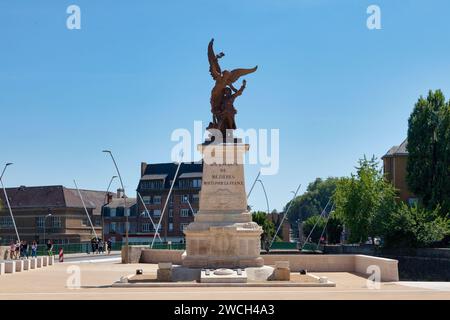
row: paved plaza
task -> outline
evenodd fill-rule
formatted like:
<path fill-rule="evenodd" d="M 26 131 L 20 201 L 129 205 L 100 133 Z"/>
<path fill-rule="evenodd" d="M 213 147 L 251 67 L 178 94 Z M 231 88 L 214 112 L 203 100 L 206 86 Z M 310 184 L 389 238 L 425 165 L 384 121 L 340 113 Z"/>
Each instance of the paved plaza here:
<path fill-rule="evenodd" d="M 136 269 L 143 269 L 144 273 L 156 273 L 157 265 L 153 264 L 121 264 L 118 257 L 101 257 L 95 260 L 89 259 L 80 259 L 57 264 L 47 268 L 0 276 L 0 299 L 4 300 L 13 299 L 61 299 L 72 300 L 77 299 L 122 300 L 127 299 L 174 300 L 204 300 L 208 299 L 217 300 L 253 299 L 258 300 L 297 299 L 301 300 L 314 299 L 450 299 L 450 283 L 436 282 L 411 282 L 381 283 L 380 289 L 367 289 L 366 279 L 360 275 L 342 272 L 328 273 L 313 273 L 320 276 L 326 276 L 332 281 L 336 283 L 336 287 L 330 288 L 281 287 L 261 288 L 242 287 L 234 288 L 229 287 L 197 288 L 192 287 L 180 288 L 113 288 L 109 286 L 122 276 L 134 273 Z M 73 269 L 79 267 L 81 278 L 81 285 L 79 289 L 72 289 L 67 287 L 68 280 L 71 275 L 69 271 Z"/>

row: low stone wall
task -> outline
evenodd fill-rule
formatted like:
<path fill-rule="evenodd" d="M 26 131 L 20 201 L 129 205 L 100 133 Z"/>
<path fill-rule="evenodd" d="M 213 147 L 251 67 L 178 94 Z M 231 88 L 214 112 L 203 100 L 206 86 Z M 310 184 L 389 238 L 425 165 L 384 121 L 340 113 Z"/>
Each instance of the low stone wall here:
<path fill-rule="evenodd" d="M 141 262 L 141 255 L 143 250 L 148 248 L 148 246 L 128 246 L 128 261 L 126 261 L 127 251 L 127 247 L 123 246 L 121 251 L 121 255 L 122 263 L 137 263 Z"/>
<path fill-rule="evenodd" d="M 150 249 L 143 249 L 141 255 L 140 262 L 145 263 L 149 263 L 170 262 L 179 265 L 182 263 L 182 255 L 184 252 L 184 250 L 170 250 Z"/>
<path fill-rule="evenodd" d="M 399 281 L 398 268 L 398 261 L 396 260 L 378 257 L 362 255 L 347 255 L 343 254 L 333 255 L 329 255 L 285 254 L 270 254 L 268 255 L 263 255 L 264 264 L 270 266 L 275 266 L 277 261 L 289 261 L 291 271 L 296 272 L 305 269 L 311 272 L 353 272 L 366 275 L 368 266 L 374 265 L 380 268 L 381 281 Z M 140 263 L 149 263 L 170 262 L 176 265 L 180 265 L 182 261 L 183 250 L 169 250 L 143 249 L 140 258 Z"/>
<path fill-rule="evenodd" d="M 312 272 L 353 272 L 361 274 L 367 274 L 367 268 L 372 265 L 379 267 L 380 271 L 381 281 L 399 281 L 398 268 L 398 261 L 396 260 L 364 255 L 348 255 L 344 254 L 332 255 L 308 255 L 304 254 L 292 255 L 263 255 L 265 265 L 275 265 L 275 261 L 289 261 L 291 271 L 296 272 L 305 269 Z"/>
<path fill-rule="evenodd" d="M 310 271 L 321 272 L 353 272 L 354 270 L 355 262 L 354 255 L 322 255 L 306 254 L 286 255 L 270 254 L 268 255 L 263 255 L 264 263 L 266 265 L 274 266 L 277 261 L 289 261 L 291 271 L 297 272 L 303 269 Z"/>
<path fill-rule="evenodd" d="M 371 256 L 363 255 L 355 255 L 355 267 L 354 272 L 362 274 L 366 274 L 368 266 L 376 266 L 380 269 L 381 281 L 399 281 L 398 260 L 391 259 Z"/>

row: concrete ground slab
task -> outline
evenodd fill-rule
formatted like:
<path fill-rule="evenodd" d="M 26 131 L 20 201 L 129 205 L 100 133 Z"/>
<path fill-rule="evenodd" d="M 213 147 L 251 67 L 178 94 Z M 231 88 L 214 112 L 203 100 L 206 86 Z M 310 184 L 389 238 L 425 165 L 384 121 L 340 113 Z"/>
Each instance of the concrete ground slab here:
<path fill-rule="evenodd" d="M 344 272 L 313 272 L 317 276 L 324 276 L 337 285 L 333 287 L 320 288 L 310 287 L 183 287 L 123 288 L 110 286 L 123 275 L 135 274 L 136 269 L 143 269 L 144 273 L 154 273 L 156 278 L 157 264 L 124 264 L 107 262 L 83 264 L 59 263 L 52 268 L 37 269 L 32 272 L 24 272 L 0 277 L 0 299 L 22 299 L 95 300 L 123 300 L 127 299 L 178 300 L 243 300 L 247 299 L 264 300 L 275 300 L 292 299 L 296 300 L 339 299 L 377 300 L 382 299 L 418 299 L 422 300 L 435 299 L 443 299 L 450 300 L 450 292 L 428 288 L 407 286 L 397 282 L 382 282 L 379 289 L 368 289 L 366 276 Z M 77 290 L 67 287 L 68 279 L 75 274 L 67 272 L 78 268 L 81 276 L 81 286 Z"/>

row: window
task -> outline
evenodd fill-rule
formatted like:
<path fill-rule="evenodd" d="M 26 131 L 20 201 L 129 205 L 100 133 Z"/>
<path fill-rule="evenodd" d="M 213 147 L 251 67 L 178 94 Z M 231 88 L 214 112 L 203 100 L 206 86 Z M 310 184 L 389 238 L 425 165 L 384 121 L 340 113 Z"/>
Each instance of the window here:
<path fill-rule="evenodd" d="M 169 209 L 169 214 L 168 212 L 169 217 L 173 217 L 173 209 Z"/>
<path fill-rule="evenodd" d="M 2 217 L 0 221 L 0 227 L 3 228 L 13 228 L 13 222 L 11 218 L 12 217 Z"/>
<path fill-rule="evenodd" d="M 153 199 L 153 204 L 161 204 L 161 196 L 154 196 Z"/>
<path fill-rule="evenodd" d="M 173 204 L 173 195 L 171 195 L 169 199 L 169 203 L 172 204 Z"/>
<path fill-rule="evenodd" d="M 115 217 L 116 215 L 116 208 L 110 208 L 110 217 Z"/>
<path fill-rule="evenodd" d="M 44 221 L 45 217 L 38 217 L 37 220 L 37 228 L 42 228 L 43 230 L 44 226 Z"/>
<path fill-rule="evenodd" d="M 52 216 L 51 219 L 51 226 L 54 228 L 61 228 L 61 218 L 56 216 Z"/>
<path fill-rule="evenodd" d="M 188 203 L 189 195 L 185 194 L 183 195 L 181 195 L 181 203 Z"/>
<path fill-rule="evenodd" d="M 142 232 L 148 232 L 152 231 L 152 227 L 151 223 L 145 223 L 143 224 L 142 225 Z"/>
<path fill-rule="evenodd" d="M 169 231 L 173 231 L 173 223 L 169 223 L 168 227 L 169 229 Z"/>
<path fill-rule="evenodd" d="M 111 233 L 115 233 L 116 231 L 116 222 L 111 222 L 110 227 L 110 231 Z"/>
<path fill-rule="evenodd" d="M 153 210 L 153 216 L 156 217 L 160 217 L 161 215 L 161 210 Z"/>
<path fill-rule="evenodd" d="M 202 180 L 200 179 L 194 179 L 192 182 L 192 186 L 195 188 L 201 188 L 201 186 Z"/>
<path fill-rule="evenodd" d="M 142 197 L 143 199 L 144 204 L 151 204 L 151 197 L 149 196 L 144 196 Z"/>
<path fill-rule="evenodd" d="M 186 223 L 181 223 L 180 226 L 180 230 L 183 231 L 184 231 L 184 229 L 190 224 Z"/>
<path fill-rule="evenodd" d="M 144 189 L 162 189 L 163 187 L 163 180 L 153 180 L 151 181 L 141 181 L 141 188 Z"/>
<path fill-rule="evenodd" d="M 183 217 L 188 217 L 189 215 L 189 209 L 181 209 L 180 212 L 180 216 Z"/>
<path fill-rule="evenodd" d="M 198 203 L 199 201 L 199 194 L 194 194 L 192 197 L 192 202 L 194 203 Z"/>

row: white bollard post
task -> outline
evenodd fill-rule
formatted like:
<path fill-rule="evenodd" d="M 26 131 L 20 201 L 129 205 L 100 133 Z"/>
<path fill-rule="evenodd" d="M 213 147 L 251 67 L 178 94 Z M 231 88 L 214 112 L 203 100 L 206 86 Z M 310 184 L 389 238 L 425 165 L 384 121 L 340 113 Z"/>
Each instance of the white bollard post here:
<path fill-rule="evenodd" d="M 0 275 L 3 275 L 5 272 L 5 264 L 6 263 L 2 262 L 0 264 Z"/>
<path fill-rule="evenodd" d="M 48 265 L 54 265 L 54 256 L 49 256 L 48 259 Z"/>
<path fill-rule="evenodd" d="M 14 274 L 16 270 L 16 261 L 6 261 L 5 264 L 5 273 L 9 273 Z"/>
<path fill-rule="evenodd" d="M 42 257 L 38 257 L 36 258 L 37 262 L 37 268 L 39 268 L 43 267 L 43 261 Z"/>
<path fill-rule="evenodd" d="M 31 260 L 29 259 L 25 259 L 27 260 L 23 260 L 23 270 L 26 271 L 30 270 L 31 268 Z"/>
<path fill-rule="evenodd" d="M 42 266 L 44 267 L 48 266 L 48 256 L 43 256 L 42 259 Z"/>
<path fill-rule="evenodd" d="M 36 269 L 37 267 L 37 258 L 34 258 L 30 259 L 30 269 Z"/>
<path fill-rule="evenodd" d="M 17 260 L 15 265 L 16 269 L 15 267 L 16 270 L 14 271 L 18 272 L 22 272 L 24 269 L 24 261 L 22 260 Z"/>

